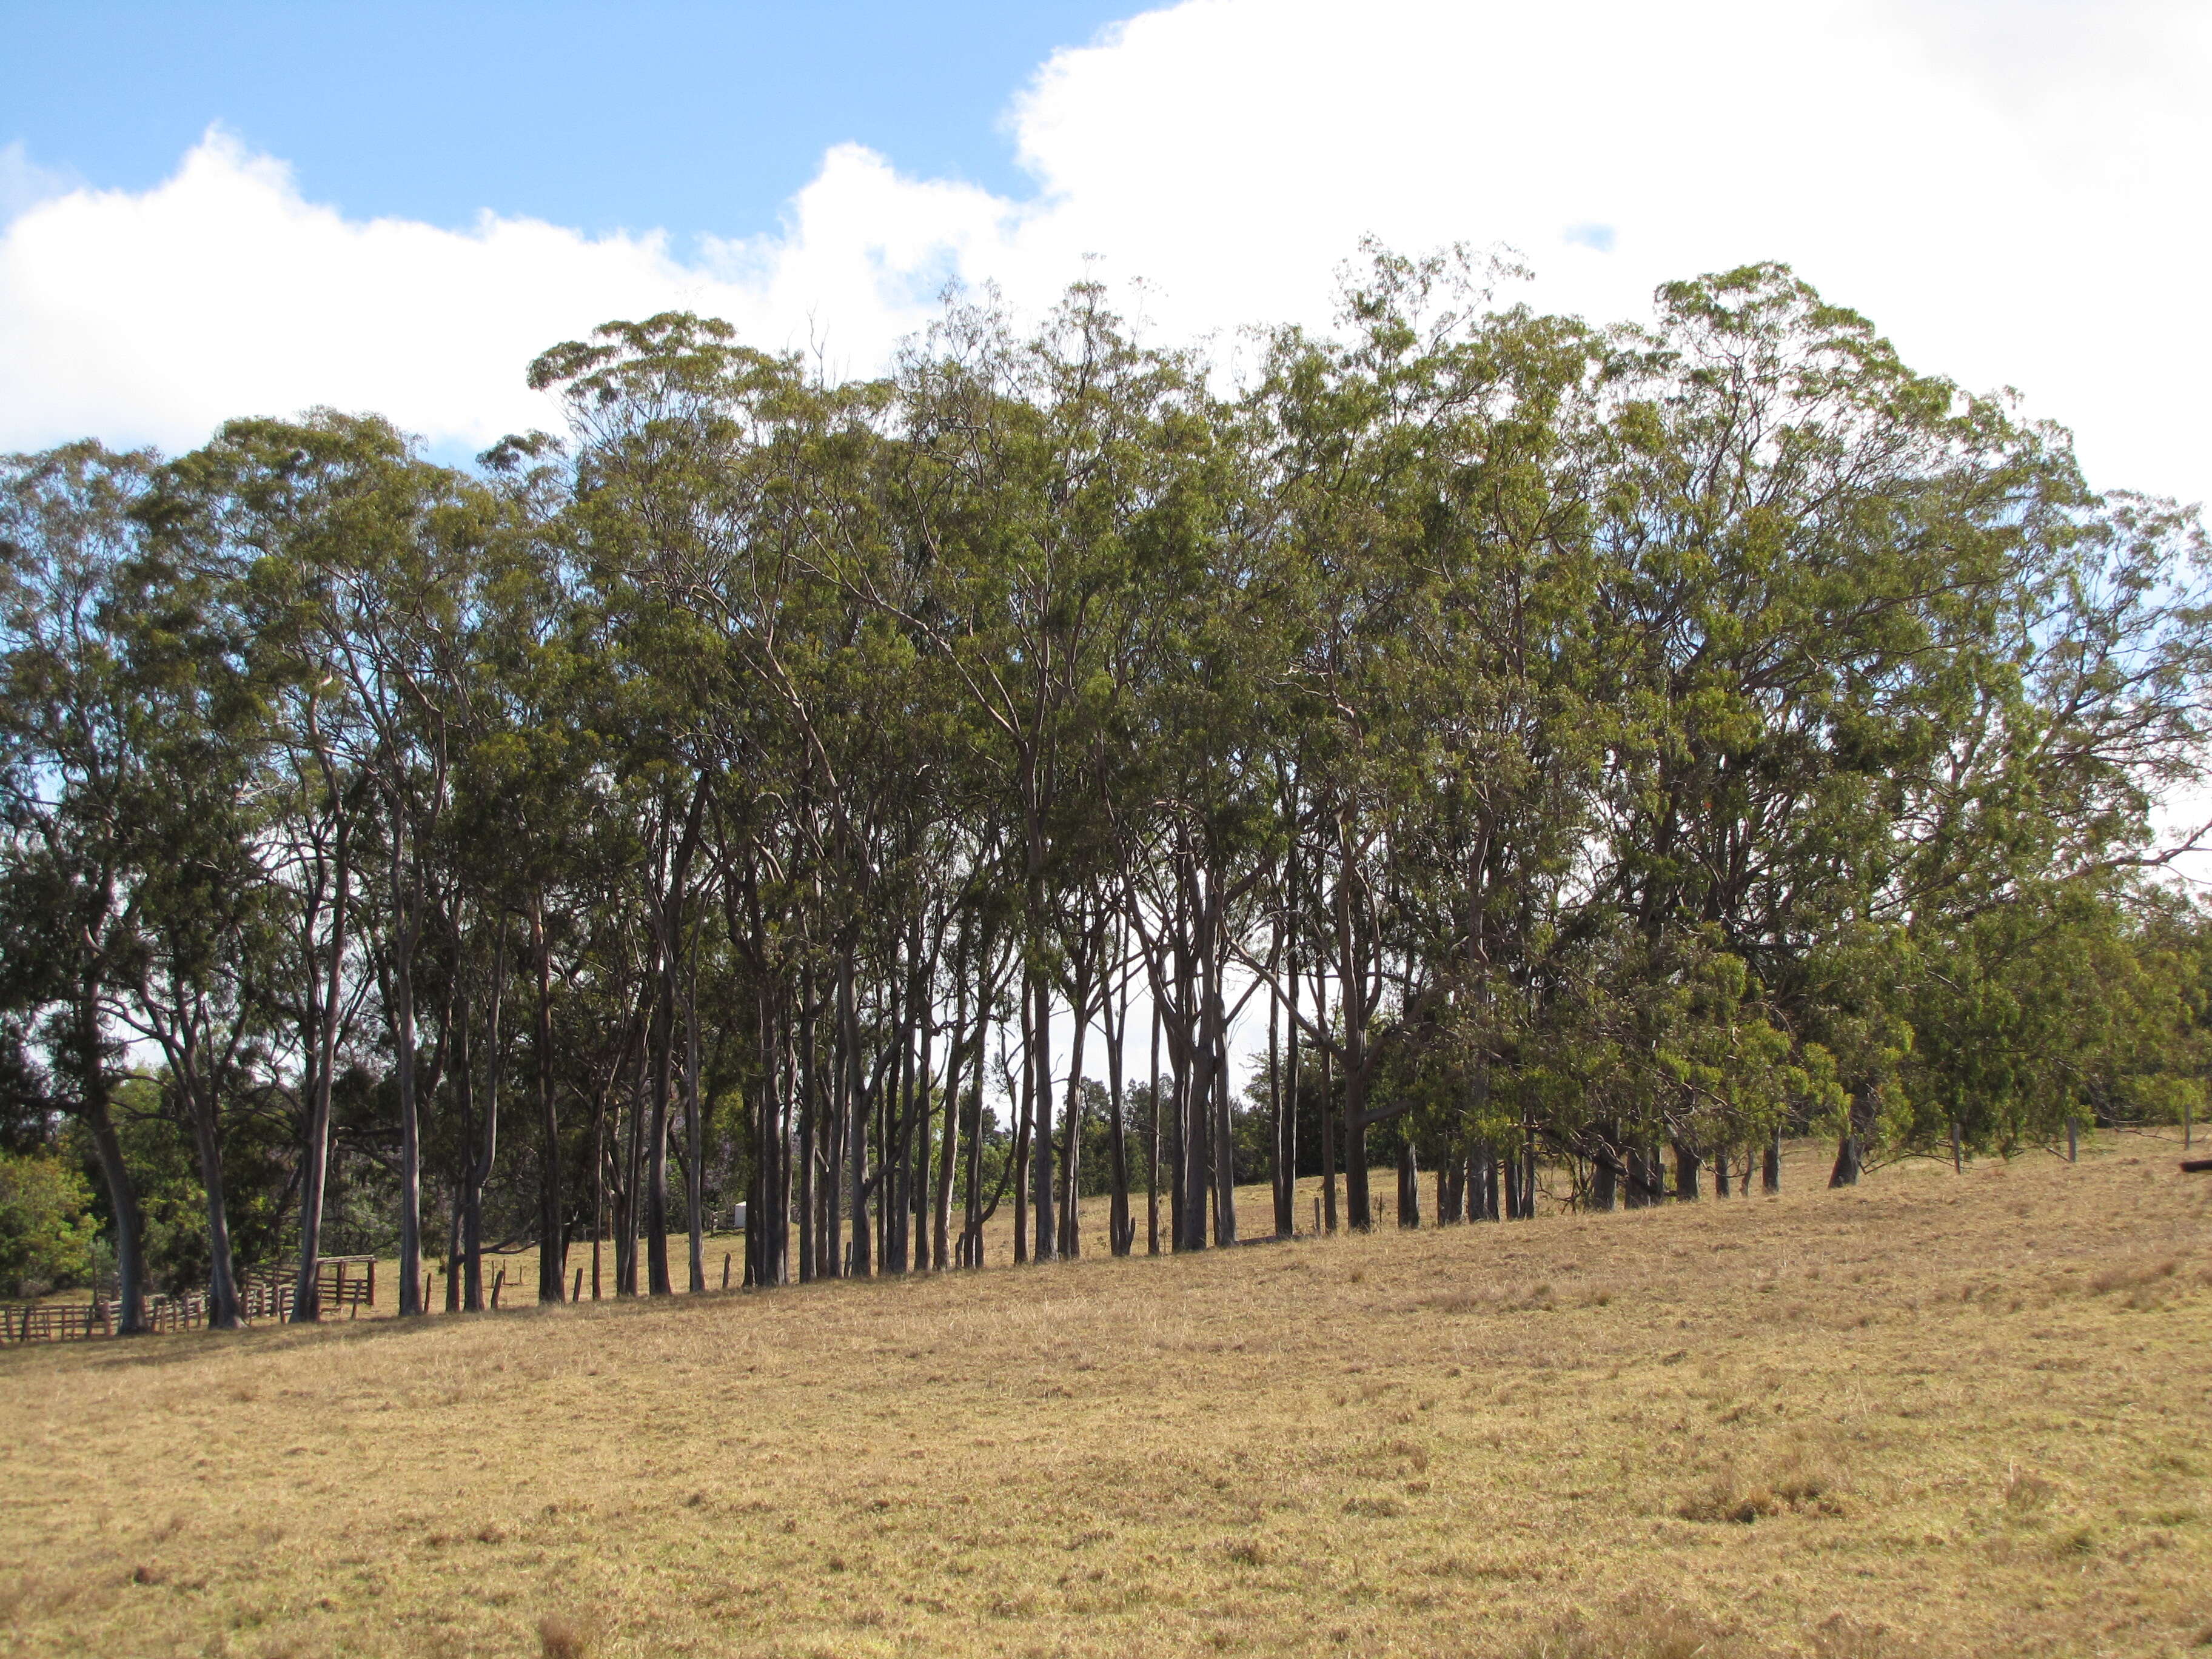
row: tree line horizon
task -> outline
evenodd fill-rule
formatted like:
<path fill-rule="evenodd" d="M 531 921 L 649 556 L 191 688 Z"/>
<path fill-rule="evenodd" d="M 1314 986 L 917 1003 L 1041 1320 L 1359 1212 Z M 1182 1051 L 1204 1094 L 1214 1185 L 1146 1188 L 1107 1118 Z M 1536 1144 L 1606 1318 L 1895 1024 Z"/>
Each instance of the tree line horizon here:
<path fill-rule="evenodd" d="M 611 1249 L 616 1294 L 672 1291 L 671 1233 L 699 1291 L 709 1217 L 746 1202 L 746 1284 L 981 1266 L 984 1224 L 1010 1205 L 1017 1261 L 1081 1255 L 1080 1196 L 1107 1195 L 1109 1250 L 1205 1249 L 1252 1236 L 1238 1182 L 1273 1182 L 1266 1232 L 1291 1233 L 1297 1176 L 1322 1175 L 1328 1230 L 1373 1224 L 1369 1164 L 1395 1164 L 1401 1220 L 1433 1172 L 1439 1222 L 1530 1217 L 1539 1192 L 1598 1209 L 1744 1190 L 1784 1133 L 1832 1135 L 1838 1184 L 1878 1157 L 2021 1151 L 2092 1124 L 2184 1118 L 2202 1108 L 2209 933 L 2198 902 L 2159 873 L 2197 837 L 2156 834 L 2160 803 L 2202 782 L 2211 659 L 2206 539 L 2194 507 L 2087 485 L 2064 431 L 1906 367 L 1871 324 L 1771 263 L 1662 286 L 1652 325 L 1603 326 L 1497 302 L 1472 261 L 1369 251 L 1346 276 L 1335 331 L 1270 331 L 1248 384 L 1224 392 L 1199 352 L 1146 343 L 1084 282 L 1033 331 L 957 295 L 883 377 L 838 383 L 688 313 L 610 324 L 529 366 L 567 420 L 448 468 L 374 415 L 237 420 L 175 459 L 84 441 L 0 460 L 0 1063 L 8 1158 L 85 1168 L 128 1330 L 154 1284 L 204 1279 L 212 1325 L 238 1324 L 240 1267 L 299 1263 L 293 1318 L 317 1318 L 315 1261 L 332 1238 L 398 1255 L 402 1314 L 423 1312 L 425 1255 L 447 1260 L 448 1305 L 481 1307 L 487 1249 L 538 1242 L 541 1301 L 567 1297 L 571 1250 Z M 1230 1030 L 1265 1013 L 1267 1051 L 1238 1087 Z"/>

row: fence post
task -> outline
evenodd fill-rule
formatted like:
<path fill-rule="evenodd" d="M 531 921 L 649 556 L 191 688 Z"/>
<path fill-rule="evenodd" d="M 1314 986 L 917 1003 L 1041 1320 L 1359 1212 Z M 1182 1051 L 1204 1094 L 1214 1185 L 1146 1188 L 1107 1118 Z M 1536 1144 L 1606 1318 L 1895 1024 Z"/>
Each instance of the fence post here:
<path fill-rule="evenodd" d="M 491 1299 L 491 1309 L 495 1311 L 499 1310 L 501 1292 L 506 1272 L 503 1267 L 499 1269 L 496 1275 Z"/>
<path fill-rule="evenodd" d="M 730 1279 L 732 1255 L 726 1251 L 722 1269 L 720 1288 L 725 1291 L 728 1290 Z"/>
<path fill-rule="evenodd" d="M 580 1267 L 575 1271 L 574 1286 L 569 1298 L 572 1304 L 580 1300 L 583 1270 Z"/>

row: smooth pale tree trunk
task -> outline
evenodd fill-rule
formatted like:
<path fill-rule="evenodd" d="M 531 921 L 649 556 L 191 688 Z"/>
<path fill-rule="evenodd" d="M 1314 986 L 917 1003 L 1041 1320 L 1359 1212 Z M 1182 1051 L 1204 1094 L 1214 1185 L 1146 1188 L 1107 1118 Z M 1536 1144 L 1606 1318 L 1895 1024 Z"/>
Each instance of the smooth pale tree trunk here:
<path fill-rule="evenodd" d="M 854 967 L 852 948 L 848 944 L 839 959 L 840 1028 L 847 1102 L 847 1161 L 850 1236 L 848 1274 L 863 1279 L 872 1275 L 872 1225 L 866 1202 L 869 1092 L 862 1075 L 858 1011 L 853 986 Z"/>
<path fill-rule="evenodd" d="M 94 1148 L 109 1199 L 115 1234 L 118 1302 L 117 1328 L 120 1334 L 142 1334 L 147 1331 L 144 1279 L 143 1222 L 140 1202 L 113 1124 L 106 1075 L 102 1063 L 96 1002 L 87 997 L 78 1006 L 76 1044 L 80 1112 Z"/>
<path fill-rule="evenodd" d="M 1279 1038 L 1281 1001 L 1274 969 L 1282 952 L 1279 925 L 1271 957 L 1268 996 L 1268 1040 L 1267 1060 L 1271 1139 L 1271 1170 L 1275 1233 L 1278 1237 L 1288 1237 L 1294 1228 L 1291 1185 L 1295 1171 L 1285 1158 L 1285 1099 Z"/>
<path fill-rule="evenodd" d="M 1020 1030 L 1023 1060 L 1018 1124 L 1013 1151 L 1013 1187 L 1015 1204 L 1012 1245 L 1013 1261 L 1018 1266 L 1029 1261 L 1028 1230 L 1033 1176 L 1030 1160 L 1030 1141 L 1034 1117 L 1036 1081 L 1034 981 L 1025 968 L 1021 997 Z"/>
<path fill-rule="evenodd" d="M 800 1234 L 799 1245 L 799 1276 L 802 1283 L 811 1283 L 820 1276 L 821 1231 L 817 1212 L 817 1164 L 819 1155 L 819 1121 L 813 1017 L 815 997 L 813 971 L 810 967 L 801 974 L 797 1030 L 800 1122 L 798 1181 Z"/>
<path fill-rule="evenodd" d="M 1060 1222 L 1058 1237 L 1059 1253 L 1070 1260 L 1080 1258 L 1079 1213 L 1078 1202 L 1084 1116 L 1082 1086 L 1095 957 L 1090 941 L 1085 943 L 1078 958 L 1071 1006 L 1073 1026 L 1064 1121 L 1066 1140 L 1060 1170 Z"/>
<path fill-rule="evenodd" d="M 554 1084 L 550 939 L 545 925 L 543 895 L 532 898 L 531 920 L 537 991 L 534 1038 L 537 1101 L 539 1121 L 538 1242 L 539 1261 L 538 1298 L 541 1304 L 562 1302 L 566 1293 L 567 1231 L 562 1215 L 560 1141 Z"/>
<path fill-rule="evenodd" d="M 194 1048 L 186 1045 L 173 1067 L 184 1096 L 204 1194 L 210 1253 L 208 1324 L 210 1328 L 228 1330 L 240 1328 L 244 1323 L 236 1283 L 234 1252 L 228 1224 L 226 1194 L 216 1107 L 211 1097 L 212 1081 L 201 1077 Z"/>
<path fill-rule="evenodd" d="M 1214 1209 L 1213 1241 L 1216 1246 L 1233 1246 L 1238 1243 L 1239 1234 L 1236 1200 L 1235 1143 L 1230 1097 L 1230 1080 L 1226 1049 L 1226 1023 L 1217 984 L 1210 997 L 1211 1091 L 1212 1117 L 1209 1151 Z"/>
<path fill-rule="evenodd" d="M 673 1293 L 667 1250 L 668 1214 L 667 1158 L 670 1131 L 669 1109 L 672 1090 L 674 1003 L 673 987 L 665 959 L 659 969 L 660 983 L 648 1034 L 650 1104 L 645 1138 L 644 1244 L 648 1294 L 658 1297 Z M 661 944 L 664 958 L 672 948 L 672 940 Z"/>
<path fill-rule="evenodd" d="M 933 1243 L 929 1222 L 934 1209 L 930 1182 L 933 1124 L 937 1107 L 934 1042 L 937 1026 L 934 997 L 935 952 L 921 975 L 918 1001 L 920 1022 L 920 1056 L 916 1068 L 916 1097 L 913 1124 L 901 1146 L 908 1189 L 902 1200 L 901 1230 L 911 1230 L 914 1244 L 910 1267 L 926 1273 L 933 1267 Z M 952 1042 L 957 1047 L 957 1027 Z"/>
<path fill-rule="evenodd" d="M 1041 970 L 1031 969 L 1030 980 L 1035 1005 L 1030 1028 L 1030 1060 L 1036 1074 L 1031 1093 L 1033 1119 L 1031 1204 L 1034 1230 L 1033 1259 L 1041 1263 L 1053 1259 L 1057 1251 L 1058 1234 L 1054 1206 L 1053 1106 L 1051 1083 L 1049 1018 L 1051 1004 L 1048 983 Z"/>
<path fill-rule="evenodd" d="M 1294 942 L 1290 951 L 1286 984 L 1287 1010 L 1284 1084 L 1285 1100 L 1282 1154 L 1286 1172 L 1285 1182 L 1285 1206 L 1288 1218 L 1288 1235 L 1296 1232 L 1296 1186 L 1298 1161 L 1297 1127 L 1300 1055 L 1300 1035 L 1297 1018 L 1299 985 L 1297 954 Z M 1284 1216 L 1279 1215 L 1279 1230 Z"/>
<path fill-rule="evenodd" d="M 1337 1176 L 1336 1114 L 1334 1102 L 1332 1050 L 1324 1047 L 1320 1053 L 1321 1121 L 1324 1233 L 1333 1236 L 1339 1227 Z M 1326 1030 L 1326 998 L 1317 989 L 1318 1019 Z"/>
<path fill-rule="evenodd" d="M 611 1083 L 595 1091 L 592 1133 L 593 1153 L 593 1204 L 591 1232 L 591 1299 L 595 1303 L 602 1298 L 602 1247 L 608 1220 L 608 1199 L 606 1175 L 608 1157 L 606 1115 L 607 1097 Z"/>
<path fill-rule="evenodd" d="M 1162 1076 L 1160 1062 L 1162 1015 L 1157 994 L 1152 999 L 1150 1069 L 1151 1075 L 1146 1136 L 1146 1194 L 1148 1257 L 1160 1255 L 1158 1175 L 1161 1156 L 1161 1102 Z"/>
<path fill-rule="evenodd" d="M 331 1096 L 338 1026 L 342 1011 L 343 975 L 349 894 L 349 836 L 348 821 L 342 817 L 337 834 L 329 957 L 319 1015 L 313 1085 L 308 1107 L 301 1170 L 300 1261 L 289 1317 L 294 1322 L 314 1322 L 320 1317 L 319 1258 L 327 1178 Z"/>
<path fill-rule="evenodd" d="M 685 1186 L 688 1242 L 688 1290 L 694 1295 L 708 1289 L 703 1258 L 703 1126 L 699 1087 L 700 1054 L 696 1001 L 696 961 L 687 975 L 684 1015 L 685 1053 L 684 1083 L 684 1114 L 686 1151 Z"/>
<path fill-rule="evenodd" d="M 1121 1258 L 1130 1254 L 1133 1233 L 1129 1205 L 1129 1175 L 1124 1116 L 1123 1047 L 1127 1033 L 1128 1006 L 1127 974 L 1125 969 L 1118 994 L 1118 1018 L 1110 1004 L 1101 1011 L 1106 1024 L 1109 1109 L 1111 1115 L 1109 1146 L 1111 1192 L 1109 1214 L 1109 1248 L 1112 1255 Z"/>
<path fill-rule="evenodd" d="M 464 1285 L 459 1308 L 471 1313 L 483 1310 L 479 1218 L 474 1199 L 479 1157 L 474 1091 L 475 1042 L 468 1026 L 469 1011 L 464 998 L 460 1012 L 462 1024 L 457 1042 L 452 1078 L 459 1125 L 460 1153 L 453 1188 L 447 1267 L 449 1286 L 447 1307 L 451 1312 L 455 1305 L 450 1286 L 456 1279 Z"/>
<path fill-rule="evenodd" d="M 465 1206 L 465 1169 L 457 1170 L 449 1194 L 447 1247 L 444 1259 L 446 1285 L 444 1306 L 446 1313 L 457 1313 L 462 1310 L 462 1286 L 465 1275 L 464 1272 L 463 1218 Z M 465 1139 L 472 1139 L 465 1111 L 462 1126 Z"/>
<path fill-rule="evenodd" d="M 402 1317 L 422 1316 L 421 1152 L 412 955 L 419 932 L 418 896 L 409 891 L 403 894 L 405 920 L 394 947 L 392 1020 L 395 1052 L 395 1078 L 400 1120 L 399 1170 L 398 1312 Z M 398 856 L 395 852 L 395 884 L 398 884 Z"/>
<path fill-rule="evenodd" d="M 979 1269 L 983 1264 L 981 1235 L 982 1200 L 983 1101 L 988 1042 L 993 1024 L 992 1006 L 996 984 L 993 966 L 995 932 L 987 923 L 983 929 L 976 965 L 976 1002 L 970 1102 L 966 1115 L 968 1123 L 962 1237 L 962 1266 Z"/>
<path fill-rule="evenodd" d="M 1364 1042 L 1357 1030 L 1357 1011 L 1347 1002 L 1343 1062 L 1341 1121 L 1346 1182 L 1346 1221 L 1352 1231 L 1364 1232 L 1371 1230 L 1372 1219 L 1369 1184 Z"/>
<path fill-rule="evenodd" d="M 106 1101 L 86 1109 L 83 1120 L 94 1146 L 110 1201 L 115 1238 L 118 1304 L 115 1328 L 119 1335 L 143 1334 L 148 1329 L 144 1284 L 143 1226 L 142 1212 Z"/>
<path fill-rule="evenodd" d="M 957 1156 L 961 1094 L 961 1060 L 967 1044 L 968 957 L 971 926 L 963 921 L 956 946 L 953 970 L 955 1008 L 946 1060 L 944 1114 L 932 1213 L 933 1269 L 940 1273 L 951 1268 L 951 1209 Z M 980 1037 L 975 1056 L 980 1071 L 981 1060 Z"/>
<path fill-rule="evenodd" d="M 652 1063 L 648 1018 L 647 1030 L 642 1031 L 629 1091 L 625 1166 L 619 1190 L 618 1294 L 633 1297 L 640 1293 L 641 1206 L 645 1195 L 647 1071 Z"/>
<path fill-rule="evenodd" d="M 505 919 L 498 919 L 491 982 L 486 1019 L 485 1096 L 480 1146 L 473 1152 L 466 1174 L 465 1237 L 467 1265 L 467 1307 L 470 1311 L 482 1311 L 482 1195 L 496 1158 L 501 1064 L 501 1024 L 505 976 Z M 460 1083 L 465 1094 L 471 1087 L 471 1067 L 465 1043 L 460 1053 Z M 467 1018 L 465 1001 L 461 1005 L 464 1022 Z"/>

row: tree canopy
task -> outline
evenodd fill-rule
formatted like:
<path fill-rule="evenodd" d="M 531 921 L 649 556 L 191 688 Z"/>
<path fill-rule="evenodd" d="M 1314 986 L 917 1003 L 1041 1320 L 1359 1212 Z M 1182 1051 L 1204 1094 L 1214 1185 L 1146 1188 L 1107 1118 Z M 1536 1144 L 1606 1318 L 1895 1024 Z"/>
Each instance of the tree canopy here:
<path fill-rule="evenodd" d="M 2079 1127 L 2193 1114 L 2204 1079 L 2205 918 L 2159 870 L 2195 839 L 2159 817 L 2202 781 L 2212 660 L 2205 536 L 2192 509 L 2088 486 L 2063 432 L 1908 367 L 1871 324 L 1771 264 L 1666 286 L 1648 327 L 1605 327 L 1498 303 L 1468 260 L 1369 252 L 1333 333 L 1268 332 L 1241 385 L 1194 351 L 1150 344 L 1086 282 L 1032 331 L 958 298 L 882 379 L 840 384 L 684 313 L 611 324 L 528 366 L 567 429 L 515 435 L 457 470 L 370 414 L 240 419 L 176 459 L 80 443 L 0 461 L 0 1012 L 13 1189 L 37 1190 L 24 1261 L 82 1255 L 66 1157 L 93 1170 L 130 1323 L 149 1291 L 204 1277 L 217 1323 L 237 1321 L 241 1267 L 299 1261 L 298 1315 L 314 1316 L 314 1258 L 332 1245 L 397 1249 L 406 1313 L 441 1257 L 455 1305 L 481 1305 L 485 1249 L 538 1240 L 542 1300 L 569 1296 L 572 1245 L 628 1294 L 704 1279 L 702 1232 L 745 1204 L 747 1283 L 981 1265 L 984 1222 L 1010 1205 L 1018 1260 L 1081 1253 L 1080 1195 L 1111 1193 L 1110 1250 L 1176 1249 L 1292 1229 L 1295 1176 L 1327 1175 L 1327 1225 L 1370 1226 L 1370 1161 L 1395 1159 L 1401 1222 L 1432 1170 L 1443 1221 L 1530 1215 L 1538 1185 L 1600 1208 L 1742 1189 L 1784 1133 L 1832 1135 L 1839 1182 L 1871 1158 L 2051 1146 Z M 1238 1183 L 1273 1179 L 1273 1213 L 1239 1216 Z"/>

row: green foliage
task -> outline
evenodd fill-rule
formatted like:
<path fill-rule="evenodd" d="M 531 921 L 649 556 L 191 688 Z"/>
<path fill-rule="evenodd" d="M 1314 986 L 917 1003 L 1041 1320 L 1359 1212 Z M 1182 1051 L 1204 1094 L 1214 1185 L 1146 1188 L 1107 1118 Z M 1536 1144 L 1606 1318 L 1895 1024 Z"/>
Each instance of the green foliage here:
<path fill-rule="evenodd" d="M 50 1151 L 22 1153 L 0 1152 L 0 1292 L 15 1297 L 33 1297 L 86 1284 L 98 1256 L 98 1225 L 90 1212 L 90 1193 L 81 1174 L 59 1155 Z"/>
<path fill-rule="evenodd" d="M 322 1102 L 329 1105 L 325 1247 L 447 1249 L 553 1231 L 634 1237 L 667 1181 L 720 1205 L 810 1190 L 823 1226 L 900 1196 L 908 1099 L 983 1101 L 950 1176 L 962 1209 L 1017 1190 L 1042 1205 L 1071 1145 L 1085 1193 L 1109 1177 L 1103 1091 L 1085 1081 L 1069 1141 L 1065 1050 L 1019 1034 L 1103 993 L 1152 1020 L 1188 1117 L 1163 1136 L 1244 1180 L 1276 1161 L 1273 1081 L 1219 1088 L 1251 976 L 1297 1008 L 1298 1163 L 1316 1169 L 1325 1115 L 1353 1161 L 1410 1141 L 1425 1164 L 1533 1147 L 1588 1173 L 1669 1143 L 1692 1158 L 1743 1152 L 1782 1130 L 1835 1133 L 1863 1155 L 2050 1145 L 2068 1125 L 2197 1112 L 2207 1066 L 2208 917 L 2155 883 L 2154 802 L 2202 777 L 2212 655 L 2203 530 L 2173 504 L 2091 490 L 2063 433 L 1907 366 L 1871 324 L 1771 264 L 1666 285 L 1650 328 L 1601 328 L 1494 301 L 1510 268 L 1368 250 L 1334 334 L 1275 331 L 1234 393 L 1199 354 L 1152 345 L 1087 282 L 1025 335 L 993 304 L 957 300 L 884 379 L 839 385 L 684 313 L 608 325 L 530 366 L 568 429 L 506 439 L 471 472 L 430 465 L 388 422 L 331 411 L 236 422 L 172 462 L 82 444 L 5 461 L 0 497 L 0 1069 L 9 1144 L 40 1147 L 66 1118 L 137 1181 L 150 1277 L 171 1285 L 290 1249 Z M 1013 1168 L 1023 1100 L 1050 1132 Z"/>

